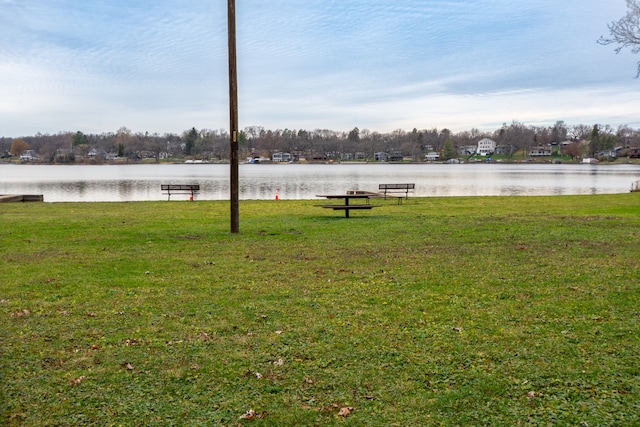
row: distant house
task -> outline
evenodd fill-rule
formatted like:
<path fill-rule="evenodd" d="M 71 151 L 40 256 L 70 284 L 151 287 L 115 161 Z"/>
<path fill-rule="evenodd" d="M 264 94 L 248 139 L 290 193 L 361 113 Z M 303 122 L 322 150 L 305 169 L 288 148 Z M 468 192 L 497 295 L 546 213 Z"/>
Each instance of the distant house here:
<path fill-rule="evenodd" d="M 630 148 L 627 152 L 627 156 L 630 158 L 640 158 L 640 148 Z"/>
<path fill-rule="evenodd" d="M 404 156 L 403 156 L 401 151 L 393 150 L 395 151 L 391 151 L 388 157 L 388 161 L 396 162 L 400 162 L 404 160 Z"/>
<path fill-rule="evenodd" d="M 484 156 L 493 154 L 495 152 L 496 146 L 496 142 L 492 140 L 489 138 L 484 138 L 477 142 L 479 143 L 478 144 L 476 154 Z"/>
<path fill-rule="evenodd" d="M 438 152 L 432 151 L 428 153 L 425 155 L 427 161 L 435 161 L 439 160 L 440 157 Z"/>
<path fill-rule="evenodd" d="M 596 155 L 597 158 L 615 158 L 620 157 L 622 152 L 624 148 L 622 146 L 618 146 L 610 150 L 606 150 L 598 152 Z"/>
<path fill-rule="evenodd" d="M 105 158 L 107 153 L 106 154 L 106 150 L 93 148 L 88 153 L 88 157 L 92 159 L 97 158 Z"/>
<path fill-rule="evenodd" d="M 289 153 L 277 152 L 279 153 L 274 153 L 272 156 L 272 161 L 275 162 L 290 162 L 291 160 L 291 154 Z"/>
<path fill-rule="evenodd" d="M 512 153 L 513 147 L 508 145 L 498 145 L 500 146 L 496 146 L 496 150 L 495 153 L 498 154 L 507 155 L 511 155 Z"/>
<path fill-rule="evenodd" d="M 385 152 L 376 152 L 375 151 L 374 156 L 375 161 L 384 162 L 386 162 L 388 158 L 388 154 Z"/>
<path fill-rule="evenodd" d="M 466 146 L 463 146 L 458 148 L 458 154 L 462 156 L 470 156 L 475 154 L 477 150 L 477 146 L 475 145 L 470 145 Z"/>
<path fill-rule="evenodd" d="M 36 160 L 39 158 L 38 157 L 37 153 L 33 150 L 27 150 L 26 152 L 19 156 L 21 161 L 27 161 Z"/>
<path fill-rule="evenodd" d="M 533 157 L 550 156 L 552 155 L 552 150 L 551 146 L 537 146 L 532 148 L 529 152 L 529 156 Z"/>

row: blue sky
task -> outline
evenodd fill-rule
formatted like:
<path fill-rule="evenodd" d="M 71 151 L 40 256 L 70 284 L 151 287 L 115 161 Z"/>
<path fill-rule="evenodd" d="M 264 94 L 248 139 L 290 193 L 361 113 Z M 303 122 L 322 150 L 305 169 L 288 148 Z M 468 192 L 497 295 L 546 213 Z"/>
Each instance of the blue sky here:
<path fill-rule="evenodd" d="M 640 79 L 634 79 L 638 58 L 626 50 L 616 56 L 613 46 L 601 46 L 595 41 L 607 32 L 607 24 L 625 15 L 625 0 L 475 0 L 236 0 L 240 128 L 259 125 L 269 129 L 313 129 L 349 130 L 355 127 L 382 132 L 404 129 L 494 130 L 515 120 L 528 125 L 547 125 L 563 119 L 567 124 L 604 124 L 640 127 Z M 86 133 L 114 132 L 124 125 L 135 132 L 179 133 L 190 128 L 228 129 L 227 8 L 226 0 L 0 0 L 0 136 L 19 136 L 80 130 Z"/>

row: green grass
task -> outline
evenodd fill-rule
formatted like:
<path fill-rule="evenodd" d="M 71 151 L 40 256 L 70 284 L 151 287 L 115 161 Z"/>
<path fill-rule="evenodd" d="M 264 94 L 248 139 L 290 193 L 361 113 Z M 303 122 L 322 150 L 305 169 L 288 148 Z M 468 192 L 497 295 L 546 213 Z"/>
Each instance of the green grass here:
<path fill-rule="evenodd" d="M 229 234 L 228 202 L 44 203 L 0 204 L 0 424 L 10 426 L 122 425 L 255 426 L 314 425 L 395 426 L 551 425 L 640 426 L 640 193 L 617 195 L 541 197 L 415 198 L 400 206 L 390 201 L 369 212 L 354 212 L 351 218 L 313 206 L 317 201 L 242 201 L 240 234 Z M 352 408 L 348 417 L 339 416 L 340 408 Z M 252 408 L 254 419 L 239 418 Z"/>

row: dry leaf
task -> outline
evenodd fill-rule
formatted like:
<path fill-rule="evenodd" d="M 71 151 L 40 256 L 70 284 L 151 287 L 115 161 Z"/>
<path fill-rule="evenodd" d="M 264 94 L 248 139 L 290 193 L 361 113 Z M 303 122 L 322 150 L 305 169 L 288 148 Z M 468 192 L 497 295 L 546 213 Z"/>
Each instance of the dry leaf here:
<path fill-rule="evenodd" d="M 274 333 L 279 335 L 283 333 L 283 331 L 282 330 L 281 330 L 274 331 L 276 332 Z"/>
<path fill-rule="evenodd" d="M 314 382 L 311 378 L 305 377 L 305 382 L 308 384 L 314 384 Z"/>
<path fill-rule="evenodd" d="M 337 415 L 343 418 L 349 416 L 354 409 L 353 407 L 344 407 L 343 408 L 342 407 Z"/>
<path fill-rule="evenodd" d="M 27 316 L 31 313 L 30 312 L 28 309 L 24 309 L 20 312 L 13 313 L 12 312 L 11 317 L 18 317 Z"/>
<path fill-rule="evenodd" d="M 263 375 L 261 373 L 257 372 L 255 374 L 256 378 L 261 379 L 263 378 Z"/>
<path fill-rule="evenodd" d="M 284 365 L 284 361 L 283 358 L 279 358 L 272 363 L 276 366 L 282 366 Z"/>
<path fill-rule="evenodd" d="M 81 376 L 75 379 L 71 380 L 71 384 L 75 386 L 80 385 L 80 383 L 86 378 L 85 376 Z"/>
<path fill-rule="evenodd" d="M 256 413 L 253 409 L 249 409 L 246 413 L 240 416 L 240 419 L 251 420 L 255 418 L 256 417 Z"/>
<path fill-rule="evenodd" d="M 124 362 L 120 365 L 122 366 L 128 370 L 132 370 L 135 368 L 128 362 Z"/>

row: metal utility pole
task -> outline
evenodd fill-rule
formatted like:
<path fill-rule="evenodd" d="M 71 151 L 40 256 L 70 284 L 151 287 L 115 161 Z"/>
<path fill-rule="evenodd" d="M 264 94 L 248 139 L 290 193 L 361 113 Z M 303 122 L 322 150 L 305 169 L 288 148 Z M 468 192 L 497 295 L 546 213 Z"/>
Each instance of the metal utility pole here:
<path fill-rule="evenodd" d="M 235 0 L 228 0 L 228 39 L 229 73 L 230 127 L 230 217 L 231 233 L 239 233 L 239 171 L 238 148 L 238 116 L 237 93 L 236 45 L 235 4 Z"/>

